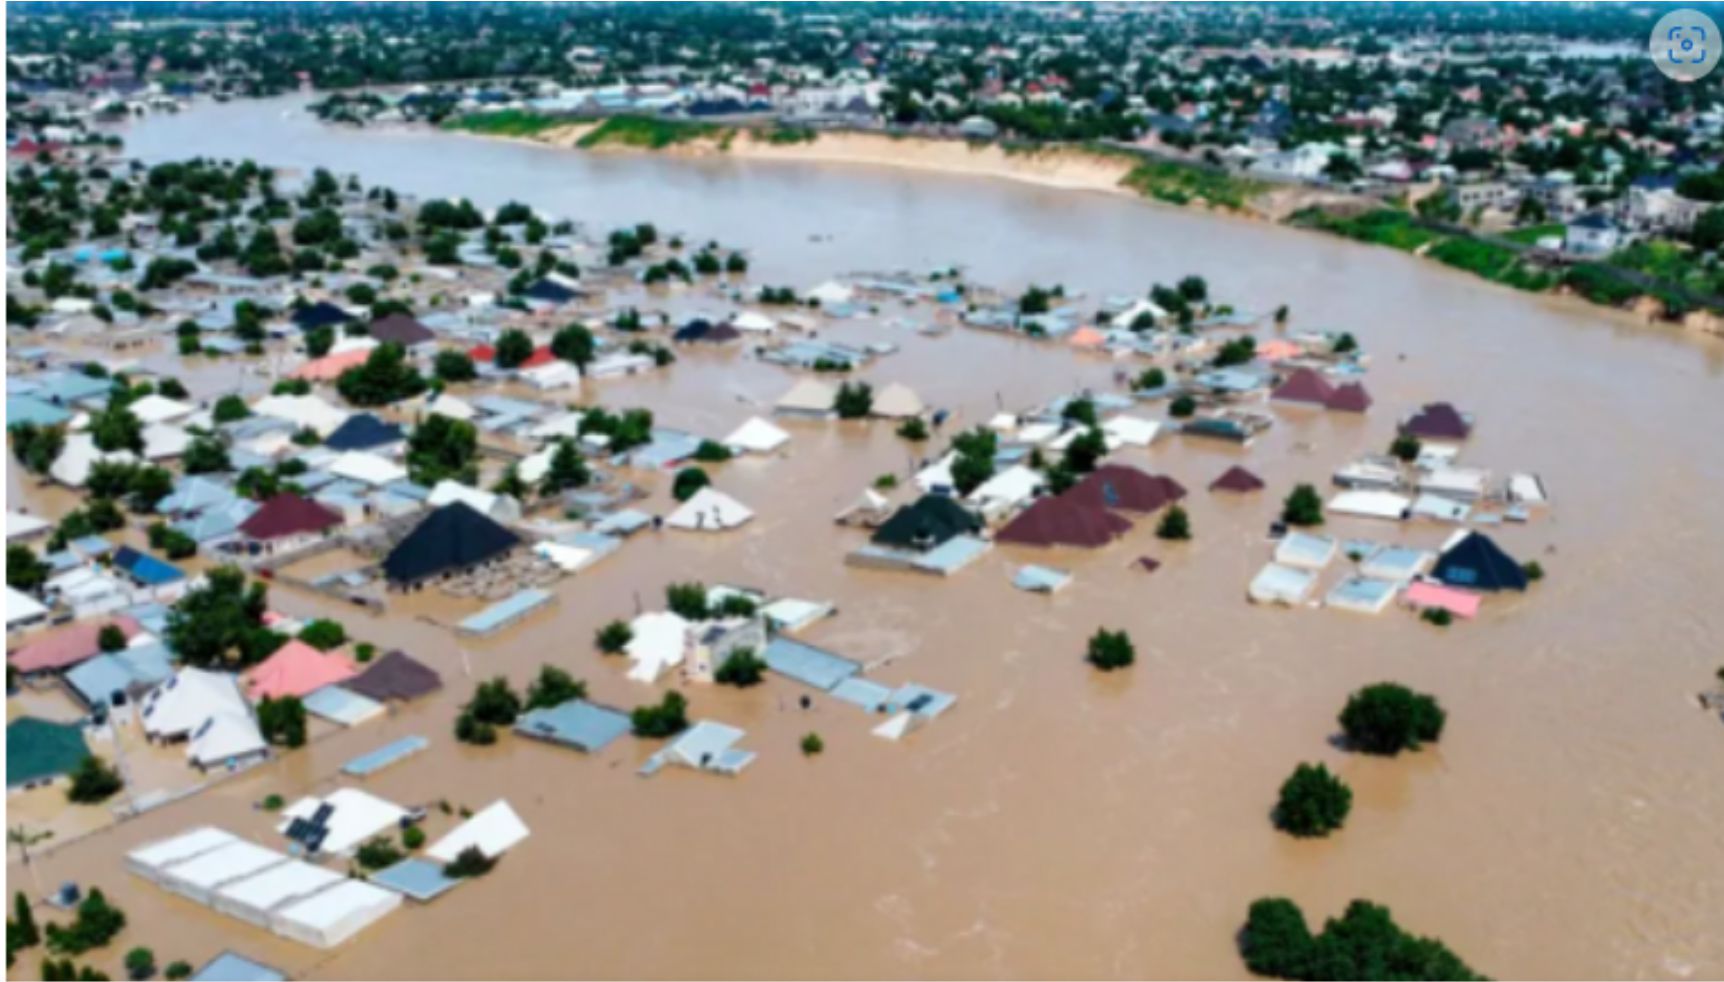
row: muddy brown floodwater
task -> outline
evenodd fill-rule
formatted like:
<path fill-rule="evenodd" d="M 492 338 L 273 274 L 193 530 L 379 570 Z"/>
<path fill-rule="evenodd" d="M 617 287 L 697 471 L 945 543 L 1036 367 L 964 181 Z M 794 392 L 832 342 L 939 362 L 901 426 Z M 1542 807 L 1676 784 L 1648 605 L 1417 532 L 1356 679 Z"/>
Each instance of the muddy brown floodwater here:
<path fill-rule="evenodd" d="M 321 130 L 285 101 L 214 106 L 137 125 L 127 142 L 148 160 L 202 154 L 335 169 L 420 194 L 463 193 L 488 206 L 510 197 L 599 226 L 636 220 L 752 248 L 756 281 L 806 286 L 836 271 L 959 263 L 1000 286 L 1060 282 L 1096 297 L 1200 272 L 1216 297 L 1259 311 L 1290 303 L 1296 328 L 1350 329 L 1373 354 L 1373 412 L 1361 419 L 1289 413 L 1249 452 L 1173 439 L 1120 456 L 1190 487 L 1195 542 L 1169 547 L 1147 523 L 1097 553 L 1000 548 L 950 580 L 848 568 L 841 560 L 862 534 L 833 527 L 830 516 L 882 472 L 907 473 L 908 454 L 887 423 L 793 424 L 789 458 L 724 464 L 714 482 L 759 513 L 742 531 L 716 536 L 650 532 L 557 590 L 558 604 L 491 639 L 466 644 L 411 615 L 437 612 L 430 592 L 377 621 L 283 588 L 272 595 L 284 611 L 344 617 L 354 633 L 430 661 L 449 681 L 443 694 L 53 854 L 37 865 L 41 881 L 103 885 L 131 918 L 123 943 L 195 961 L 228 946 L 310 978 L 1230 976 L 1243 973 L 1233 937 L 1254 897 L 1286 894 L 1319 920 L 1360 896 L 1389 905 L 1408 929 L 1442 938 L 1479 970 L 1500 977 L 1724 977 L 1724 728 L 1691 700 L 1724 659 L 1724 345 L 1484 284 L 1392 252 L 1113 197 L 862 168 L 609 157 L 436 135 Z M 587 679 L 597 700 L 630 707 L 658 696 L 593 650 L 593 630 L 690 578 L 837 602 L 808 640 L 875 664 L 874 678 L 922 683 L 958 694 L 957 709 L 899 745 L 871 737 L 863 715 L 777 679 L 749 691 L 691 688 L 692 714 L 744 726 L 759 761 L 736 780 L 684 772 L 635 777 L 651 746 L 627 737 L 596 758 L 509 738 L 483 751 L 454 744 L 449 726 L 475 675 L 525 679 L 547 661 Z M 1555 500 L 1546 517 L 1494 533 L 1512 553 L 1541 560 L 1549 576 L 1523 597 L 1491 598 L 1480 621 L 1437 631 L 1394 609 L 1378 617 L 1249 606 L 1243 587 L 1266 556 L 1263 534 L 1286 490 L 1388 440 L 1398 414 L 1430 398 L 1451 398 L 1480 419 L 1467 463 L 1540 472 Z M 366 789 L 401 802 L 511 800 L 534 835 L 484 880 L 393 916 L 331 954 L 297 946 L 169 895 L 122 871 L 125 850 L 204 822 L 267 841 L 270 822 L 250 802 L 325 786 L 348 758 L 412 732 L 429 735 L 434 749 L 365 781 Z M 828 333 L 903 345 L 864 374 L 877 385 L 902 380 L 967 424 L 1089 385 L 1109 387 L 1114 364 L 1049 346 L 960 329 L 937 339 L 862 321 Z M 792 375 L 741 353 L 692 353 L 665 374 L 595 386 L 606 405 L 649 404 L 665 422 L 720 435 L 790 387 Z M 1440 746 L 1383 761 L 1334 750 L 1335 716 L 1350 690 L 1387 678 L 1439 695 L 1451 717 Z M 1324 761 L 1356 790 L 1355 813 L 1339 835 L 1305 843 L 1274 832 L 1267 817 L 1278 784 L 1299 760 Z M 1131 670 L 1102 676 L 1081 663 L 1083 642 L 1099 625 L 1129 630 L 1141 655 Z M 1028 560 L 1072 568 L 1076 583 L 1052 599 L 1015 592 L 1009 574 Z M 1436 545 L 1442 529 L 1336 519 L 1333 534 Z M 1263 495 L 1224 499 L 1201 489 L 1235 460 L 1269 481 Z M 796 744 L 813 729 L 827 751 L 805 760 Z M 1127 568 L 1144 553 L 1164 560 L 1153 576 Z"/>

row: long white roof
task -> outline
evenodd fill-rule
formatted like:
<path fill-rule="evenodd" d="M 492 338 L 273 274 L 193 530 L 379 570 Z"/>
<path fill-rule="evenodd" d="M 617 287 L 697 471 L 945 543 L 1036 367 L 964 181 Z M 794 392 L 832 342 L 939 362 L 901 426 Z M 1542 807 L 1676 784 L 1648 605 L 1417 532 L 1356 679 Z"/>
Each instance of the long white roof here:
<path fill-rule="evenodd" d="M 356 788 L 339 788 L 325 797 L 309 796 L 299 799 L 282 812 L 283 821 L 278 824 L 277 831 L 285 835 L 294 818 L 312 818 L 320 807 L 327 804 L 333 809 L 327 821 L 328 832 L 320 849 L 330 854 L 344 855 L 355 850 L 366 841 L 395 827 L 408 815 L 405 808 Z"/>
<path fill-rule="evenodd" d="M 671 514 L 665 521 L 671 527 L 688 530 L 719 531 L 737 527 L 752 519 L 754 513 L 735 499 L 724 493 L 710 487 L 703 487 Z"/>
<path fill-rule="evenodd" d="M 495 858 L 526 839 L 531 832 L 506 800 L 498 800 L 480 811 L 427 849 L 426 854 L 432 859 L 446 863 L 452 861 L 468 847 L 477 846 L 488 858 Z"/>
<path fill-rule="evenodd" d="M 735 450 L 746 452 L 768 453 L 778 448 L 791 438 L 785 430 L 756 415 L 746 421 L 724 439 L 724 445 Z"/>

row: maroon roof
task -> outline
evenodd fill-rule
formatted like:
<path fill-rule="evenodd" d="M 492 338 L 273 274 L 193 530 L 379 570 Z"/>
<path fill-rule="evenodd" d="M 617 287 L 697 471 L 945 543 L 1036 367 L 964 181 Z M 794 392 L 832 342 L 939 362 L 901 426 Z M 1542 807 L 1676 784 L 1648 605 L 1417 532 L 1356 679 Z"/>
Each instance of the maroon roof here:
<path fill-rule="evenodd" d="M 369 324 L 369 335 L 379 343 L 392 342 L 406 347 L 432 340 L 435 336 L 433 331 L 411 316 L 397 312 Z"/>
<path fill-rule="evenodd" d="M 1428 404 L 1405 421 L 1402 426 L 1404 432 L 1420 438 L 1463 440 L 1470 435 L 1471 425 L 1462 414 L 1450 404 L 1441 402 Z"/>
<path fill-rule="evenodd" d="M 1104 508 L 1082 503 L 1062 495 L 1040 499 L 996 533 L 996 541 L 1035 546 L 1069 545 L 1098 548 L 1132 529 L 1131 521 Z"/>
<path fill-rule="evenodd" d="M 1366 412 L 1372 404 L 1371 397 L 1361 384 L 1354 382 L 1337 387 L 1325 405 L 1331 410 L 1360 413 Z"/>
<path fill-rule="evenodd" d="M 1088 506 L 1148 513 L 1156 511 L 1184 497 L 1187 491 L 1173 478 L 1152 475 L 1129 466 L 1110 464 L 1099 467 L 1061 496 Z"/>
<path fill-rule="evenodd" d="M 1334 387 L 1315 370 L 1301 366 L 1270 394 L 1273 400 L 1303 403 L 1317 405 L 1325 405 L 1335 392 Z"/>
<path fill-rule="evenodd" d="M 242 533 L 253 539 L 273 539 L 297 534 L 319 532 L 342 523 L 342 516 L 322 505 L 290 492 L 284 492 L 269 499 L 238 527 Z"/>
<path fill-rule="evenodd" d="M 1211 491 L 1250 492 L 1261 490 L 1265 487 L 1264 482 L 1254 474 L 1239 465 L 1233 465 L 1208 486 Z"/>

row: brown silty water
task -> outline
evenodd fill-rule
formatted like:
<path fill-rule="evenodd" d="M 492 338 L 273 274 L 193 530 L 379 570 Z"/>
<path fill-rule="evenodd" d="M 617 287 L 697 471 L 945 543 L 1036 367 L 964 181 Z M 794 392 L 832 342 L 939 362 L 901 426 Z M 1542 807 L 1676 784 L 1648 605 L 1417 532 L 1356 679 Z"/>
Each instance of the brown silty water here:
<path fill-rule="evenodd" d="M 464 641 L 428 622 L 470 613 L 430 591 L 395 601 L 382 619 L 284 588 L 271 596 L 289 614 L 340 616 L 356 636 L 409 651 L 444 673 L 443 693 L 39 860 L 40 881 L 102 885 L 131 920 L 115 951 L 140 943 L 192 962 L 229 947 L 309 978 L 1227 976 L 1243 973 L 1233 938 L 1253 898 L 1286 894 L 1319 920 L 1360 896 L 1389 905 L 1408 929 L 1442 938 L 1479 970 L 1501 977 L 1724 977 L 1724 729 L 1691 701 L 1721 661 L 1724 450 L 1715 431 L 1724 402 L 1724 346 L 1560 301 L 1521 296 L 1387 251 L 1109 197 L 855 168 L 611 159 L 423 134 L 361 136 L 279 119 L 282 103 L 216 107 L 144 125 L 128 141 L 144 157 L 199 153 L 331 166 L 427 195 L 459 188 L 487 206 L 510 196 L 599 224 L 642 219 L 753 248 L 756 282 L 810 284 L 837 270 L 958 263 L 1007 288 L 1058 281 L 1097 297 L 1201 272 L 1218 298 L 1258 311 L 1289 302 L 1296 328 L 1350 329 L 1375 356 L 1367 417 L 1274 410 L 1278 424 L 1249 451 L 1174 438 L 1117 459 L 1184 482 L 1196 540 L 1168 546 L 1144 520 L 1123 540 L 1098 551 L 1000 548 L 950 579 L 855 569 L 842 562 L 864 533 L 834 527 L 831 516 L 883 472 L 908 476 L 910 451 L 886 423 L 792 423 L 787 457 L 722 464 L 713 482 L 758 512 L 751 524 L 729 534 L 641 533 L 603 563 L 556 586 L 557 604 L 490 639 Z M 632 774 L 655 747 L 628 737 L 594 757 L 507 737 L 488 750 L 456 745 L 449 727 L 476 679 L 504 673 L 520 687 L 544 662 L 569 668 L 601 702 L 629 708 L 659 697 L 593 648 L 596 627 L 660 603 L 666 582 L 733 583 L 839 605 L 804 639 L 869 663 L 873 679 L 918 682 L 958 695 L 957 708 L 900 744 L 869 736 L 869 717 L 777 677 L 749 691 L 687 686 L 693 716 L 740 725 L 760 759 L 736 780 L 670 769 L 647 781 Z M 1269 554 L 1263 534 L 1287 490 L 1389 440 L 1397 415 L 1434 398 L 1452 399 L 1480 420 L 1465 463 L 1541 473 L 1555 504 L 1532 524 L 1491 533 L 1515 556 L 1539 559 L 1550 575 L 1525 596 L 1491 597 L 1480 620 L 1437 631 L 1395 608 L 1378 617 L 1249 606 L 1243 588 Z M 315 952 L 192 905 L 123 872 L 120 858 L 133 847 L 205 822 L 278 844 L 255 800 L 330 788 L 343 761 L 405 734 L 428 734 L 433 749 L 362 782 L 365 789 L 402 803 L 511 801 L 534 833 L 487 878 L 392 916 L 335 952 Z M 1115 362 L 962 328 L 933 339 L 871 320 L 823 331 L 834 340 L 893 340 L 902 347 L 861 374 L 877 386 L 902 381 L 967 425 L 1089 386 L 1111 390 Z M 672 371 L 590 386 L 584 397 L 612 407 L 648 405 L 663 423 L 721 436 L 790 387 L 794 374 L 737 352 L 685 352 Z M 1440 745 L 1390 761 L 1335 750 L 1335 715 L 1351 690 L 1388 678 L 1438 695 L 1451 717 Z M 1269 825 L 1275 788 L 1298 761 L 1324 761 L 1355 789 L 1347 828 L 1325 841 L 1293 841 Z M 1084 641 L 1098 626 L 1129 630 L 1140 657 L 1130 670 L 1100 675 L 1081 662 Z M 1435 546 L 1445 527 L 1334 519 L 1330 534 Z M 1075 584 L 1051 598 L 1014 591 L 1009 578 L 1026 561 L 1071 569 Z M 1238 461 L 1269 482 L 1260 496 L 1212 496 L 1207 482 Z M 827 749 L 807 760 L 796 745 L 813 730 Z M 1129 568 L 1143 554 L 1163 561 L 1153 576 Z M 661 477 L 648 506 L 669 507 Z"/>

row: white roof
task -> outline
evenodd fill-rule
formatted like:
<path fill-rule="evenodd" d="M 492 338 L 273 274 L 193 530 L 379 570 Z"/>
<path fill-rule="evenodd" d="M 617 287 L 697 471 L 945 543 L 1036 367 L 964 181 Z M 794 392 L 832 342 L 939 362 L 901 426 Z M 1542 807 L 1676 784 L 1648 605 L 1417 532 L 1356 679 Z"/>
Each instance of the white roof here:
<path fill-rule="evenodd" d="M 703 487 L 667 517 L 666 522 L 670 527 L 688 530 L 719 531 L 736 528 L 752 519 L 754 513 L 730 496 L 710 487 Z"/>
<path fill-rule="evenodd" d="M 259 753 L 268 748 L 255 721 L 250 715 L 231 712 L 222 712 L 208 718 L 193 734 L 188 746 L 187 758 L 207 766 Z"/>
<path fill-rule="evenodd" d="M 548 471 L 552 459 L 558 446 L 552 443 L 521 459 L 516 465 L 516 474 L 529 484 L 536 485 L 540 482 Z"/>
<path fill-rule="evenodd" d="M 938 487 L 952 487 L 954 483 L 951 468 L 957 457 L 956 451 L 948 451 L 944 456 L 917 472 L 913 479 L 920 490 L 925 493 L 931 492 Z"/>
<path fill-rule="evenodd" d="M 343 334 L 336 339 L 328 351 L 329 355 L 341 354 L 349 351 L 362 350 L 368 351 L 378 346 L 378 341 L 374 338 L 367 336 L 359 336 Z"/>
<path fill-rule="evenodd" d="M 285 835 L 293 819 L 312 817 L 320 807 L 327 804 L 333 809 L 327 821 L 328 832 L 320 851 L 337 855 L 345 855 L 354 851 L 367 840 L 398 827 L 408 812 L 398 805 L 355 788 L 339 788 L 325 797 L 309 796 L 299 799 L 282 812 L 283 821 L 278 824 L 277 831 Z"/>
<path fill-rule="evenodd" d="M 1045 482 L 1043 475 L 1032 468 L 1022 465 L 1014 465 L 990 478 L 971 492 L 967 499 L 971 503 L 987 509 L 1004 509 L 1028 500 Z"/>
<path fill-rule="evenodd" d="M 1455 499 L 1436 494 L 1426 493 L 1419 495 L 1412 505 L 1412 514 L 1444 521 L 1459 522 L 1465 521 L 1471 511 L 1471 506 Z"/>
<path fill-rule="evenodd" d="M 297 428 L 309 428 L 321 436 L 326 436 L 347 420 L 349 414 L 315 395 L 284 395 L 267 396 L 251 407 L 255 414 L 285 420 L 293 424 Z"/>
<path fill-rule="evenodd" d="M 808 293 L 809 298 L 818 300 L 822 305 L 840 304 L 849 302 L 854 296 L 853 288 L 833 280 L 828 280 L 811 289 Z"/>
<path fill-rule="evenodd" d="M 652 683 L 667 669 L 682 664 L 688 652 L 690 623 L 674 612 L 646 612 L 633 619 L 630 624 L 632 635 L 624 650 L 632 664 L 627 676 L 633 680 Z"/>
<path fill-rule="evenodd" d="M 1105 421 L 1101 428 L 1110 441 L 1116 439 L 1123 445 L 1146 447 L 1155 439 L 1161 427 L 1160 422 L 1127 415 L 1119 415 Z"/>
<path fill-rule="evenodd" d="M 1022 427 L 1015 435 L 1012 442 L 1033 445 L 1040 445 L 1060 435 L 1061 429 L 1058 424 L 1049 422 L 1032 422 Z"/>
<path fill-rule="evenodd" d="M 472 405 L 458 397 L 444 393 L 436 396 L 427 402 L 426 406 L 429 412 L 455 419 L 465 421 L 470 421 L 477 416 L 477 412 Z"/>
<path fill-rule="evenodd" d="M 1316 573 L 1271 562 L 1263 567 L 1248 587 L 1248 595 L 1253 601 L 1262 603 L 1271 602 L 1294 604 L 1305 601 L 1317 581 Z"/>
<path fill-rule="evenodd" d="M 427 498 L 427 504 L 434 509 L 458 501 L 464 502 L 475 510 L 493 517 L 519 515 L 519 506 L 508 496 L 482 490 L 445 478 L 434 486 Z"/>
<path fill-rule="evenodd" d="M 781 410 L 824 413 L 833 411 L 833 404 L 836 397 L 836 388 L 823 381 L 812 378 L 806 378 L 799 381 L 777 401 L 776 408 Z"/>
<path fill-rule="evenodd" d="M 731 319 L 731 325 L 740 331 L 753 332 L 771 332 L 776 326 L 776 321 L 772 318 L 755 310 L 741 310 Z"/>
<path fill-rule="evenodd" d="M 52 527 L 53 523 L 34 515 L 9 510 L 6 514 L 6 536 L 9 541 L 13 539 L 29 537 Z"/>
<path fill-rule="evenodd" d="M 521 378 L 538 389 L 545 390 L 579 386 L 581 377 L 578 367 L 568 362 L 558 360 L 523 370 L 519 374 Z"/>
<path fill-rule="evenodd" d="M 1275 561 L 1284 565 L 1319 570 L 1325 568 L 1333 559 L 1338 551 L 1338 545 L 1333 538 L 1296 531 L 1291 531 L 1278 544 L 1275 551 Z"/>
<path fill-rule="evenodd" d="M 127 409 L 144 424 L 174 421 L 190 415 L 196 407 L 191 404 L 153 393 L 127 404 Z"/>
<path fill-rule="evenodd" d="M 1528 473 L 1517 473 L 1510 476 L 1507 486 L 1508 494 L 1511 501 L 1529 504 L 1543 504 L 1547 502 L 1547 494 L 1541 479 L 1536 475 Z"/>
<path fill-rule="evenodd" d="M 277 932 L 296 941 L 323 948 L 334 947 L 398 908 L 402 902 L 402 895 L 359 880 L 345 879 L 340 883 L 284 908 L 275 915 L 273 925 Z"/>
<path fill-rule="evenodd" d="M 576 572 L 590 564 L 595 558 L 597 554 L 596 550 L 553 541 L 540 541 L 533 546 L 533 552 L 568 572 Z"/>
<path fill-rule="evenodd" d="M 1338 493 L 1327 504 L 1327 511 L 1342 514 L 1399 520 L 1410 505 L 1410 500 L 1405 496 L 1386 491 L 1368 490 L 1352 490 Z"/>
<path fill-rule="evenodd" d="M 338 476 L 374 486 L 379 486 L 403 479 L 409 475 L 407 469 L 394 461 L 375 453 L 355 450 L 344 452 L 326 467 L 329 472 Z"/>
<path fill-rule="evenodd" d="M 1484 494 L 1490 473 L 1483 470 L 1443 466 L 1426 471 L 1418 478 L 1417 486 L 1420 491 L 1453 496 L 1476 498 Z"/>
<path fill-rule="evenodd" d="M 1001 412 L 993 416 L 986 425 L 988 429 L 1001 433 L 1010 433 L 1016 430 L 1019 424 L 1018 417 L 1011 413 Z"/>
<path fill-rule="evenodd" d="M 263 921 L 277 907 L 305 898 L 344 880 L 345 876 L 326 868 L 301 861 L 293 860 L 229 884 L 216 891 L 215 903 L 251 920 Z"/>
<path fill-rule="evenodd" d="M 543 420 L 535 422 L 527 431 L 527 435 L 534 439 L 552 439 L 560 437 L 576 438 L 579 434 L 579 426 L 584 414 L 579 412 L 569 411 L 555 414 Z"/>
<path fill-rule="evenodd" d="M 498 800 L 477 813 L 428 848 L 425 853 L 432 859 L 445 863 L 453 861 L 466 848 L 476 846 L 488 858 L 496 858 L 528 837 L 529 829 L 505 800 Z"/>
<path fill-rule="evenodd" d="M 906 385 L 896 382 L 887 385 L 874 395 L 871 409 L 872 415 L 889 418 L 903 418 L 920 415 L 924 411 L 925 407 L 920 397 Z"/>
<path fill-rule="evenodd" d="M 33 598 L 9 586 L 6 589 L 6 625 L 9 630 L 13 625 L 37 619 L 47 613 L 48 608 Z"/>
<path fill-rule="evenodd" d="M 67 436 L 61 454 L 50 467 L 49 474 L 56 481 L 69 487 L 83 487 L 94 464 L 105 461 L 113 462 L 136 463 L 138 458 L 129 451 L 102 452 L 96 446 L 93 437 L 87 433 L 72 433 Z"/>
<path fill-rule="evenodd" d="M 176 737 L 190 734 L 212 716 L 223 712 L 247 714 L 248 708 L 235 675 L 185 666 L 170 680 L 150 692 L 143 700 L 143 728 L 151 736 Z"/>
<path fill-rule="evenodd" d="M 164 876 L 172 888 L 191 893 L 199 899 L 203 899 L 199 894 L 254 874 L 287 861 L 288 857 L 277 851 L 237 838 L 232 842 L 199 854 L 165 869 Z"/>
<path fill-rule="evenodd" d="M 170 838 L 149 843 L 129 852 L 126 858 L 127 864 L 135 870 L 149 875 L 173 864 L 227 845 L 238 840 L 236 836 L 215 827 L 205 826 Z"/>
<path fill-rule="evenodd" d="M 192 435 L 185 429 L 176 425 L 165 423 L 151 423 L 142 428 L 142 437 L 145 445 L 143 455 L 146 459 L 157 460 L 178 457 L 184 453 L 192 441 Z"/>
<path fill-rule="evenodd" d="M 759 416 L 755 416 L 746 421 L 723 440 L 724 445 L 735 450 L 745 452 L 768 453 L 783 445 L 790 438 L 787 432 Z"/>

